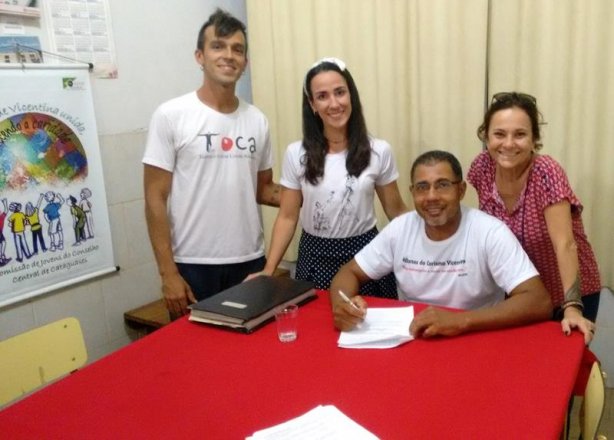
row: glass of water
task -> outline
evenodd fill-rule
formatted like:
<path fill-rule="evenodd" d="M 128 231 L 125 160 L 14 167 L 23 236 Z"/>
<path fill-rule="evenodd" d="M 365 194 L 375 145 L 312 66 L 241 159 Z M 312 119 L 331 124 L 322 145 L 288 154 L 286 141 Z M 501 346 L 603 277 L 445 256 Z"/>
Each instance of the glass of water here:
<path fill-rule="evenodd" d="M 281 342 L 293 342 L 297 337 L 298 307 L 297 305 L 288 305 L 288 306 L 278 309 L 275 314 L 275 318 L 277 327 L 277 333 L 278 337 Z"/>

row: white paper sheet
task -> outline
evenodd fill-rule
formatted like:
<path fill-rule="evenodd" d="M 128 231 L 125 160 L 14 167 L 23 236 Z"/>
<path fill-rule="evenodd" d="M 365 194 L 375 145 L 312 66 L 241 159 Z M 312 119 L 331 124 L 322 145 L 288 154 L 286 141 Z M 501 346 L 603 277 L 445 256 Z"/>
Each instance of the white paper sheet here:
<path fill-rule="evenodd" d="M 338 347 L 349 348 L 373 348 L 382 349 L 395 347 L 414 339 L 409 332 L 409 328 L 414 316 L 413 305 L 408 307 L 388 308 L 368 308 L 364 322 L 358 327 L 348 332 L 341 332 L 338 342 Z"/>
<path fill-rule="evenodd" d="M 284 423 L 256 432 L 251 436 L 246 438 L 246 440 L 345 440 L 349 439 L 356 440 L 378 440 L 378 438 L 370 432 L 342 413 L 339 409 L 332 405 L 319 406 L 296 418 Z"/>

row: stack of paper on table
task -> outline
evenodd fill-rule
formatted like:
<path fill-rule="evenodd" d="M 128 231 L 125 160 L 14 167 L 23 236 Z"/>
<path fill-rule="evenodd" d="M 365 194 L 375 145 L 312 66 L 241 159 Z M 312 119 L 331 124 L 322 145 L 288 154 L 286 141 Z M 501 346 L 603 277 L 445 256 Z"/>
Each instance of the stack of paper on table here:
<path fill-rule="evenodd" d="M 379 349 L 395 347 L 414 339 L 409 332 L 409 328 L 414 316 L 413 305 L 408 307 L 388 308 L 368 308 L 365 319 L 359 326 L 348 332 L 341 332 L 338 342 L 338 347 L 349 348 L 377 348 Z"/>
<path fill-rule="evenodd" d="M 246 438 L 246 440 L 341 440 L 379 440 L 377 437 L 348 417 L 333 405 L 321 405 L 296 418 L 282 424 L 256 432 L 251 436 Z"/>

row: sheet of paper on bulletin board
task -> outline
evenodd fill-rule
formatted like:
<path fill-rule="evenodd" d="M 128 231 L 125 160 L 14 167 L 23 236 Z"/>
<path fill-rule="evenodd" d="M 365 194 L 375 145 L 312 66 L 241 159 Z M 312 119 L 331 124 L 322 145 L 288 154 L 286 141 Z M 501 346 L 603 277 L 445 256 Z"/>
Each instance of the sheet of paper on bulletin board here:
<path fill-rule="evenodd" d="M 7 37 L 14 36 L 30 39 L 30 43 L 34 43 L 32 39 L 37 38 L 40 30 L 40 21 L 41 11 L 39 0 L 0 0 L 0 36 Z M 17 62 L 20 54 L 18 50 L 15 50 L 15 44 L 11 52 L 15 57 L 3 55 L 0 62 L 5 63 Z M 42 62 L 39 56 L 36 60 L 32 60 L 27 54 L 19 62 Z M 11 44 L 9 40 L 5 38 L 2 42 L 3 53 L 6 53 L 7 44 Z M 37 55 L 41 54 L 39 46 Z M 18 42 L 21 44 L 27 45 L 26 42 Z"/>
<path fill-rule="evenodd" d="M 43 54 L 42 54 L 40 41 L 37 36 L 15 35 L 0 35 L 0 63 L 43 63 Z"/>
<path fill-rule="evenodd" d="M 37 0 L 0 0 L 0 14 L 20 16 L 29 17 L 40 17 L 40 9 L 38 5 L 39 1 Z"/>
<path fill-rule="evenodd" d="M 65 0 L 46 0 L 44 9 L 51 42 L 51 51 L 64 57 L 94 64 L 93 73 L 95 77 L 113 79 L 118 75 L 108 0 L 90 0 L 86 2 Z"/>

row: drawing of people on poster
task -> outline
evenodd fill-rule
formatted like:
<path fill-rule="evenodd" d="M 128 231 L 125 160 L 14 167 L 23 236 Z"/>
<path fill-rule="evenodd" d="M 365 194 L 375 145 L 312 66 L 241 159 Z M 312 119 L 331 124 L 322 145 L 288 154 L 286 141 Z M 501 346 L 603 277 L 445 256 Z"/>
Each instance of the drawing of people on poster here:
<path fill-rule="evenodd" d="M 86 238 L 88 239 L 93 238 L 94 234 L 94 222 L 92 210 L 92 203 L 89 201 L 92 196 L 91 190 L 88 188 L 81 189 L 79 205 L 85 214 L 85 226 L 87 235 Z"/>
<path fill-rule="evenodd" d="M 0 306 L 5 292 L 30 292 L 44 290 L 54 285 L 62 285 L 101 270 L 101 264 L 107 272 L 114 269 L 107 212 L 98 210 L 97 224 L 102 224 L 102 233 L 94 234 L 94 220 L 92 206 L 107 207 L 87 72 L 71 74 L 51 71 L 46 72 L 7 73 L 8 81 L 15 80 L 12 86 L 2 77 L 0 88 L 3 100 L 0 104 L 0 292 Z M 22 78 L 12 78 L 25 75 L 33 76 L 26 81 Z"/>
<path fill-rule="evenodd" d="M 60 194 L 57 194 L 52 191 L 47 191 L 44 196 L 47 203 L 43 211 L 48 227 L 48 233 L 50 244 L 50 250 L 53 252 L 57 250 L 63 250 L 63 231 L 60 214 L 60 210 L 65 200 Z"/>
<path fill-rule="evenodd" d="M 14 262 L 20 263 L 38 253 L 39 245 L 42 252 L 62 251 L 64 247 L 63 227 L 61 219 L 63 206 L 66 199 L 59 193 L 48 188 L 65 188 L 73 182 L 81 183 L 88 175 L 88 163 L 85 151 L 77 135 L 63 122 L 53 116 L 40 113 L 20 113 L 0 122 L 0 191 L 12 191 L 17 195 L 22 195 L 22 200 L 12 200 L 9 206 L 9 225 L 14 238 L 15 246 Z M 45 244 L 39 214 L 39 209 L 44 198 L 46 203 L 42 211 L 47 227 L 49 249 Z M 29 198 L 34 189 L 39 198 L 35 209 Z M 32 243 L 28 243 L 26 228 L 30 231 Z M 68 205 L 68 214 L 74 213 L 73 205 Z M 26 213 L 22 212 L 22 207 L 25 203 Z M 82 240 L 75 240 L 75 244 L 81 244 Z M 83 226 L 85 223 L 85 215 L 83 214 Z"/>
<path fill-rule="evenodd" d="M 7 257 L 5 252 L 6 248 L 6 239 L 3 231 L 6 218 L 9 211 L 8 201 L 5 197 L 2 201 L 2 211 L 0 211 L 0 267 L 5 265 L 12 259 Z"/>
<path fill-rule="evenodd" d="M 36 206 L 34 206 L 31 202 L 27 202 L 25 208 L 26 218 L 27 222 L 30 226 L 33 248 L 33 255 L 37 255 L 39 246 L 44 253 L 47 249 L 43 235 L 43 228 L 40 222 L 40 208 L 44 195 L 40 193 Z"/>

